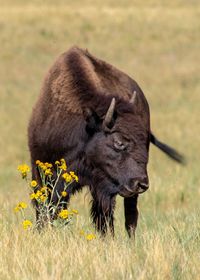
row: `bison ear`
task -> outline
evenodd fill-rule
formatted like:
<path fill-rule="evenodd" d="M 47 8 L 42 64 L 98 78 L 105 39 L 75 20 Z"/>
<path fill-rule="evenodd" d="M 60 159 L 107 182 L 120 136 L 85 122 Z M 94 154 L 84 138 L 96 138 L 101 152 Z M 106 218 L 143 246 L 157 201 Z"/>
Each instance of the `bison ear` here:
<path fill-rule="evenodd" d="M 87 108 L 83 110 L 83 115 L 86 122 L 86 131 L 88 134 L 92 136 L 95 133 L 99 131 L 100 131 L 101 124 L 102 122 L 100 118 L 95 111 L 94 111 L 91 109 Z"/>

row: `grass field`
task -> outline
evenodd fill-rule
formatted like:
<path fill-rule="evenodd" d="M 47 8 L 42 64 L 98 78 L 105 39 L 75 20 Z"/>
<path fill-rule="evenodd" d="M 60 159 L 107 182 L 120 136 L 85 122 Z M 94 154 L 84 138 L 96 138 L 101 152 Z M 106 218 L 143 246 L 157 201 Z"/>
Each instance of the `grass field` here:
<path fill-rule="evenodd" d="M 137 0 L 131 1 L 108 0 L 103 2 L 99 0 L 91 1 L 50 1 L 0 0 L 0 40 L 1 44 L 0 61 L 0 172 L 0 279 L 110 279 L 191 279 L 195 280 L 200 279 L 200 203 L 199 154 L 200 132 L 199 107 L 200 101 L 200 65 L 199 61 L 200 39 L 200 1 L 160 1 L 156 0 L 142 1 Z M 28 201 L 28 192 L 25 185 L 20 179 L 17 173 L 17 166 L 24 162 L 29 163 L 29 155 L 27 145 L 27 126 L 32 107 L 38 95 L 43 77 L 57 56 L 73 45 L 78 45 L 125 71 L 137 81 L 143 90 L 150 104 L 152 129 L 158 137 L 185 154 L 187 161 L 187 166 L 182 167 L 171 161 L 155 148 L 151 147 L 149 164 L 150 190 L 141 196 L 139 203 L 140 216 L 135 243 L 127 238 L 124 228 L 123 200 L 119 197 L 115 216 L 116 236 L 114 240 L 108 236 L 105 241 L 98 237 L 90 242 L 78 234 L 81 229 L 90 232 L 94 232 L 89 216 L 89 194 L 81 193 L 72 199 L 71 205 L 80 212 L 70 229 L 62 230 L 48 230 L 42 234 L 23 230 L 13 210 L 18 201 Z"/>

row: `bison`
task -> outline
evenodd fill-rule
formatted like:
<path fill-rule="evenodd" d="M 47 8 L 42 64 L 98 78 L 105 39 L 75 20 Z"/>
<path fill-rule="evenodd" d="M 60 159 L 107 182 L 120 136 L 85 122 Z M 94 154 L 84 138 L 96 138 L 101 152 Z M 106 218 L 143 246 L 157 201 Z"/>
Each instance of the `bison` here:
<path fill-rule="evenodd" d="M 34 106 L 28 129 L 28 136 L 32 167 L 32 179 L 38 179 L 38 171 L 35 165 L 36 159 L 53 163 L 60 158 L 64 158 L 68 164 L 70 170 L 75 171 L 79 178 L 79 182 L 73 183 L 68 192 L 68 196 L 64 198 L 68 204 L 72 194 L 88 185 L 92 197 L 91 216 L 97 230 L 104 234 L 109 230 L 114 234 L 114 226 L 113 219 L 116 195 L 118 194 L 124 198 L 125 226 L 129 236 L 134 235 L 137 224 L 138 216 L 137 204 L 138 196 L 149 188 L 149 183 L 147 171 L 147 167 L 150 141 L 173 159 L 179 162 L 183 162 L 183 156 L 167 145 L 162 143 L 152 134 L 150 126 L 150 115 L 148 103 L 142 91 L 136 82 L 127 75 L 111 65 L 91 55 L 88 51 L 76 47 L 72 47 L 57 59 L 46 75 L 39 98 Z M 61 181 L 57 186 L 57 193 L 61 193 L 64 187 Z M 57 203 L 58 199 L 55 195 L 53 203 Z"/>

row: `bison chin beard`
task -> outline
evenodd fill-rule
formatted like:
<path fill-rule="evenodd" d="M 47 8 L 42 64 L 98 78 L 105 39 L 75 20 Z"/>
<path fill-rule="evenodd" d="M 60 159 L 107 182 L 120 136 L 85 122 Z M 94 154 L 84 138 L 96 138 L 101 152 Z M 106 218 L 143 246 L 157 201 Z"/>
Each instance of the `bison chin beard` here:
<path fill-rule="evenodd" d="M 113 214 L 114 216 L 115 202 L 115 195 L 112 195 L 112 196 L 102 192 L 98 193 L 93 192 L 92 194 L 93 200 L 92 199 L 91 216 L 94 224 L 97 230 L 103 235 L 105 235 L 109 229 L 112 235 L 114 235 L 114 219 Z"/>
<path fill-rule="evenodd" d="M 116 194 L 117 196 L 119 190 L 118 189 L 115 185 L 104 178 L 103 180 L 97 182 L 97 180 L 90 185 L 90 190 L 92 195 L 91 208 L 91 216 L 94 224 L 97 230 L 103 235 L 108 231 L 108 228 L 113 236 L 114 234 L 114 228 L 113 223 L 114 219 L 113 215 L 114 215 L 115 202 Z"/>

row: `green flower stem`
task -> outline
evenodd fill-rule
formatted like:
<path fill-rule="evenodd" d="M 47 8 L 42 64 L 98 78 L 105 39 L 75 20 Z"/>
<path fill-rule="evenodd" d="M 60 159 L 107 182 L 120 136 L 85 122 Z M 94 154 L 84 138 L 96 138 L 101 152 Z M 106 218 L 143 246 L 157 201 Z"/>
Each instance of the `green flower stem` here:
<path fill-rule="evenodd" d="M 54 209 L 53 208 L 53 213 L 55 213 L 58 207 L 62 197 L 62 195 L 59 195 L 59 199 Z M 64 185 L 64 190 L 62 191 L 66 191 L 66 190 L 69 185 L 68 183 L 68 185 L 64 184 L 65 186 Z"/>
<path fill-rule="evenodd" d="M 55 185 L 50 184 L 52 187 L 52 189 L 50 201 L 48 205 L 48 214 L 50 212 L 49 209 L 50 205 L 51 207 L 54 192 L 55 190 L 55 188 L 59 180 L 60 176 L 62 172 L 62 170 L 60 169 L 58 170 L 57 168 L 57 178 L 54 184 Z M 53 211 L 54 213 L 56 212 L 54 211 Z"/>

